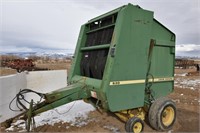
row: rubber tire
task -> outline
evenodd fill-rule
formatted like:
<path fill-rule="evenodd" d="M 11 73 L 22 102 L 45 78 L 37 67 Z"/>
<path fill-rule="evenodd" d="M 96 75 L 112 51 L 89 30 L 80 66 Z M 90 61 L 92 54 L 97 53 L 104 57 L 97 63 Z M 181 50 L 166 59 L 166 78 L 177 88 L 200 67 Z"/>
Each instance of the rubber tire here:
<path fill-rule="evenodd" d="M 144 127 L 144 123 L 140 118 L 136 117 L 133 117 L 131 118 L 126 122 L 125 127 L 126 132 L 129 133 L 131 132 L 134 133 L 133 128 L 134 124 L 138 122 L 140 122 L 142 124 L 142 128 L 141 133 L 143 131 Z"/>
<path fill-rule="evenodd" d="M 149 110 L 148 115 L 148 119 L 150 124 L 155 130 L 162 131 L 166 131 L 172 129 L 173 126 L 175 122 L 176 118 L 176 107 L 174 102 L 168 98 L 164 97 L 160 98 L 159 98 L 154 101 Z M 166 107 L 168 107 L 171 106 L 173 108 L 174 112 L 174 118 L 172 122 L 169 126 L 165 126 L 162 122 L 162 113 Z"/>

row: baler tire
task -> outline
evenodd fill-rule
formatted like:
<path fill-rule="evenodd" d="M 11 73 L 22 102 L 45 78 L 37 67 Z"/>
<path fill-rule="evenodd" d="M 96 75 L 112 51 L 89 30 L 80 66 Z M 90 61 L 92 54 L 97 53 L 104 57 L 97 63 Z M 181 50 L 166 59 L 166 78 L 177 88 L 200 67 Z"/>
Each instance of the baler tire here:
<path fill-rule="evenodd" d="M 125 127 L 126 132 L 131 133 L 129 132 L 136 133 L 141 133 L 143 131 L 144 127 L 144 123 L 140 118 L 136 117 L 133 117 L 131 118 L 126 122 Z"/>
<path fill-rule="evenodd" d="M 173 126 L 175 122 L 176 118 L 176 107 L 174 102 L 168 98 L 164 97 L 162 98 L 160 98 L 156 99 L 150 107 L 148 114 L 148 119 L 150 124 L 155 130 L 162 131 L 166 131 L 172 129 Z"/>
<path fill-rule="evenodd" d="M 125 124 L 125 131 L 128 132 L 129 132 L 130 119 L 129 118 Z"/>

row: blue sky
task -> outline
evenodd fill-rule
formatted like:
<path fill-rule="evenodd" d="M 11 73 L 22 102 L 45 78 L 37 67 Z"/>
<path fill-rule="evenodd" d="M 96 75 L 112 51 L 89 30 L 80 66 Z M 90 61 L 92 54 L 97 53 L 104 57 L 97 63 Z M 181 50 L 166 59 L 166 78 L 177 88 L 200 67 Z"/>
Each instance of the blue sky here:
<path fill-rule="evenodd" d="M 126 4 L 131 3 L 135 5 L 139 5 L 143 8 L 149 10 L 154 11 L 154 17 L 177 35 L 176 47 L 177 55 L 186 56 L 200 56 L 200 2 L 197 0 L 156 0 L 152 1 L 146 0 L 131 0 L 133 1 L 125 0 L 117 0 L 113 1 L 103 0 L 99 1 L 95 0 L 78 0 L 74 1 L 66 0 L 1 0 L 0 5 L 0 48 L 0 52 L 18 52 L 22 51 L 27 52 L 31 52 L 48 49 L 73 49 L 75 48 L 81 24 L 85 23 L 90 19 L 97 16 L 107 12 L 113 9 Z"/>

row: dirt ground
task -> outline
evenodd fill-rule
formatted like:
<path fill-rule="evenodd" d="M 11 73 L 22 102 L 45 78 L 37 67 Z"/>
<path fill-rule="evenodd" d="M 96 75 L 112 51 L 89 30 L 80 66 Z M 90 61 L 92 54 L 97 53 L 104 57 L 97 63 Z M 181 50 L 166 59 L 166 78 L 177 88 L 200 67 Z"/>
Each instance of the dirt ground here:
<path fill-rule="evenodd" d="M 4 76 L 8 75 L 15 74 L 18 72 L 14 69 L 2 67 L 0 69 L 0 76 Z"/>
<path fill-rule="evenodd" d="M 54 64 L 50 63 L 46 63 L 36 64 L 36 67 L 41 68 L 47 68 L 51 70 L 60 70 L 65 69 L 69 70 L 71 65 L 71 63 L 70 62 L 64 63 L 66 62 L 63 62 L 59 63 L 52 63 Z"/>
<path fill-rule="evenodd" d="M 194 71 L 197 71 L 194 69 L 175 69 L 175 88 L 173 93 L 168 96 L 169 97 L 176 103 L 177 109 L 177 118 L 174 126 L 173 127 L 172 132 L 200 132 L 199 122 L 200 116 L 200 80 L 200 74 Z M 86 121 L 87 121 L 87 125 L 81 127 L 67 123 L 60 122 L 53 125 L 46 125 L 40 126 L 35 129 L 36 132 L 112 132 L 116 133 L 121 132 L 125 132 L 124 126 L 125 124 L 121 121 L 114 115 L 113 114 L 108 112 L 101 113 L 98 111 L 93 111 L 89 113 L 87 120 L 82 120 L 81 118 L 77 119 L 77 122 Z M 147 120 L 145 120 L 145 123 L 144 132 L 156 132 L 156 131 L 152 129 L 149 125 Z M 1 131 L 4 132 L 6 131 L 4 126 L 3 128 L 1 125 Z M 65 67 L 68 66 L 69 70 L 70 64 L 67 65 L 64 65 Z M 15 132 L 19 130 L 20 129 L 16 127 L 16 128 Z M 47 63 L 44 67 L 48 66 Z"/>
<path fill-rule="evenodd" d="M 67 69 L 68 73 L 71 66 L 71 62 L 59 62 L 57 63 L 35 63 L 35 66 L 38 68 L 52 70 L 63 70 Z M 14 74 L 15 74 L 18 72 L 14 69 L 13 69 L 5 67 L 0 67 L 0 76 L 4 76 Z"/>

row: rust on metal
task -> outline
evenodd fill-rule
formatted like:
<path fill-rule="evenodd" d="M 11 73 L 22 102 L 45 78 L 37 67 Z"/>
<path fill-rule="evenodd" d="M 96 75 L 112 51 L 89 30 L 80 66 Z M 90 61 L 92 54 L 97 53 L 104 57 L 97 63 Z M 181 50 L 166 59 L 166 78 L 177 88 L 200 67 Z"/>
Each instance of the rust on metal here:
<path fill-rule="evenodd" d="M 18 73 L 19 72 L 28 71 L 43 70 L 49 70 L 46 68 L 40 68 L 36 67 L 32 59 L 16 59 L 12 60 L 6 60 L 2 61 L 2 64 L 0 64 L 4 67 L 8 67 L 14 69 L 16 69 Z"/>
<path fill-rule="evenodd" d="M 188 69 L 188 68 L 193 66 L 196 67 L 197 71 L 199 71 L 200 63 L 200 61 L 198 61 L 191 59 L 176 59 L 175 62 L 175 67 L 179 67 L 180 69 L 180 67 L 184 69 Z"/>

